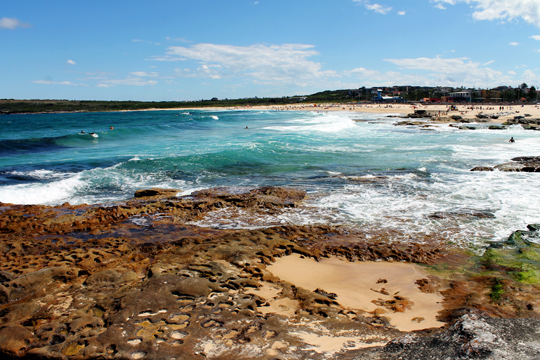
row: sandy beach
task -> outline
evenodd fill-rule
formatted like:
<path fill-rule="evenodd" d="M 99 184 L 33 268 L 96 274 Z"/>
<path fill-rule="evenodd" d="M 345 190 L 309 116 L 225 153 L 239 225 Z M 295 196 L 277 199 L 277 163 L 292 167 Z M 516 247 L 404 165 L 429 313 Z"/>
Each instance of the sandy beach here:
<path fill-rule="evenodd" d="M 426 104 L 428 105 L 414 104 L 374 104 L 358 105 L 332 104 L 297 104 L 273 106 L 268 105 L 264 106 L 223 107 L 201 108 L 182 108 L 160 109 L 147 109 L 147 111 L 160 110 L 172 110 L 176 111 L 189 110 L 254 110 L 277 111 L 310 111 L 325 112 L 332 111 L 358 113 L 375 113 L 393 115 L 405 115 L 413 114 L 417 110 L 424 110 L 431 113 L 439 113 L 441 117 L 447 117 L 455 115 L 459 115 L 465 119 L 475 119 L 477 115 L 499 115 L 498 119 L 490 119 L 490 122 L 497 123 L 503 123 L 510 119 L 514 119 L 515 116 L 525 116 L 533 118 L 540 118 L 540 105 L 527 104 L 521 105 L 484 105 L 480 104 L 470 105 L 453 105 L 455 109 L 449 110 L 452 105 Z"/>

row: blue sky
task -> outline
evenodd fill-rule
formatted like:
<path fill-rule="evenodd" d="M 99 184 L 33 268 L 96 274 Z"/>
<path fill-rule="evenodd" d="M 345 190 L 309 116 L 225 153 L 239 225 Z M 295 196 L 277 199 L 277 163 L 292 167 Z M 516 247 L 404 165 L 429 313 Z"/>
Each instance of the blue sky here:
<path fill-rule="evenodd" d="M 164 101 L 300 95 L 326 90 L 395 85 L 490 87 L 522 84 L 540 86 L 540 0 L 206 0 L 154 0 L 30 1 L 4 1 L 0 9 L 0 98 L 30 99 L 129 100 Z"/>

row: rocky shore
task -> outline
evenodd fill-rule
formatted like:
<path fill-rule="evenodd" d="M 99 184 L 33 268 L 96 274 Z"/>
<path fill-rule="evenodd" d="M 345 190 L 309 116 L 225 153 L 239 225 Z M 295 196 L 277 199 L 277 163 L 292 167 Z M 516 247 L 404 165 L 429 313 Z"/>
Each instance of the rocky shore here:
<path fill-rule="evenodd" d="M 528 230 L 517 231 L 507 240 L 472 254 L 465 249 L 422 244 L 374 241 L 353 229 L 336 226 L 282 226 L 235 230 L 196 226 L 195 222 L 224 209 L 233 209 L 253 217 L 301 206 L 306 194 L 303 190 L 267 187 L 252 189 L 210 189 L 179 197 L 176 190 L 150 189 L 137 192 L 132 200 L 99 205 L 26 206 L 0 203 L 0 356 L 4 359 L 191 359 L 435 359 L 510 358 L 533 359 L 540 347 L 540 248 L 537 244 L 539 226 L 531 224 Z M 331 259 L 341 259 L 353 264 L 374 261 L 389 268 L 394 264 L 415 264 L 422 269 L 414 280 L 414 291 L 440 297 L 437 327 L 423 326 L 424 318 L 414 316 L 415 331 L 406 331 L 393 323 L 393 317 L 413 310 L 417 304 L 403 292 L 390 292 L 391 275 L 383 270 L 368 289 L 358 289 L 367 293 L 374 309 L 348 307 L 342 294 L 330 291 L 322 280 L 318 289 L 309 289 L 276 276 L 271 270 L 279 260 L 292 255 L 322 263 Z"/>
<path fill-rule="evenodd" d="M 492 171 L 496 170 L 508 172 L 540 172 L 540 157 L 534 156 L 530 156 L 528 157 L 518 157 L 511 159 L 513 161 L 493 166 L 495 167 L 483 166 L 476 167 L 470 170 L 472 171 Z"/>

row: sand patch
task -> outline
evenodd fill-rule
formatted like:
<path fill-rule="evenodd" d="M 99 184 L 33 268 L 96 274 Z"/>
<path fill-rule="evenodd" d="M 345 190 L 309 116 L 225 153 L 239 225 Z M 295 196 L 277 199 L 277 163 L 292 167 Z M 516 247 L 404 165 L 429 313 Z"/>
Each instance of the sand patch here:
<path fill-rule="evenodd" d="M 337 294 L 336 301 L 342 306 L 354 309 L 359 309 L 388 318 L 391 325 L 402 331 L 409 331 L 441 327 L 445 324 L 436 320 L 437 313 L 443 309 L 442 305 L 443 297 L 436 293 L 422 293 L 414 282 L 420 279 L 426 278 L 427 275 L 420 266 L 406 263 L 384 262 L 357 262 L 353 263 L 340 260 L 336 258 L 323 259 L 318 262 L 312 259 L 302 258 L 298 255 L 294 254 L 279 259 L 267 269 L 276 276 L 297 286 L 313 291 L 321 289 L 328 293 L 333 293 Z"/>
<path fill-rule="evenodd" d="M 251 289 L 245 293 L 252 294 L 256 295 L 268 301 L 262 306 L 257 307 L 258 311 L 264 314 L 273 313 L 290 317 L 294 315 L 297 309 L 299 309 L 299 303 L 297 300 L 293 300 L 286 298 L 277 299 L 278 294 L 281 292 L 281 289 L 270 283 L 263 282 L 261 287 L 257 289 Z"/>
<path fill-rule="evenodd" d="M 385 346 L 387 342 L 376 342 L 366 343 L 367 338 L 359 337 L 335 336 L 327 336 L 304 332 L 291 333 L 291 335 L 301 338 L 306 343 L 313 346 L 308 350 L 313 350 L 318 353 L 328 353 L 332 354 L 346 350 L 355 350 L 364 348 Z"/>

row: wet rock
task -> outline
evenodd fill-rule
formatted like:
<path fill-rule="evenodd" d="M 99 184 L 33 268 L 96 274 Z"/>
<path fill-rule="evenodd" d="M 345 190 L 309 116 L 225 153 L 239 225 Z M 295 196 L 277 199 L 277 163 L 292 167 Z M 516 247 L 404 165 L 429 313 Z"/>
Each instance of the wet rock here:
<path fill-rule="evenodd" d="M 512 159 L 512 162 L 510 162 L 494 166 L 494 168 L 500 171 L 513 172 L 540 172 L 540 157 L 518 157 Z M 481 169 L 485 167 L 477 167 L 473 169 Z M 486 171 L 484 170 L 473 170 L 476 171 Z"/>
<path fill-rule="evenodd" d="M 138 190 L 134 193 L 135 198 L 149 197 L 154 197 L 158 196 L 160 197 L 167 196 L 165 197 L 171 196 L 175 196 L 181 191 L 177 189 L 175 189 L 150 188 L 152 189 L 146 189 Z"/>
<path fill-rule="evenodd" d="M 465 209 L 458 209 L 460 210 L 452 211 L 436 212 L 427 216 L 430 218 L 435 219 L 458 218 L 476 218 L 480 219 L 485 218 L 495 218 L 495 215 L 490 211 L 485 210 Z"/>
<path fill-rule="evenodd" d="M 419 126 L 427 124 L 425 122 L 417 121 L 402 121 L 394 124 L 396 126 Z"/>

